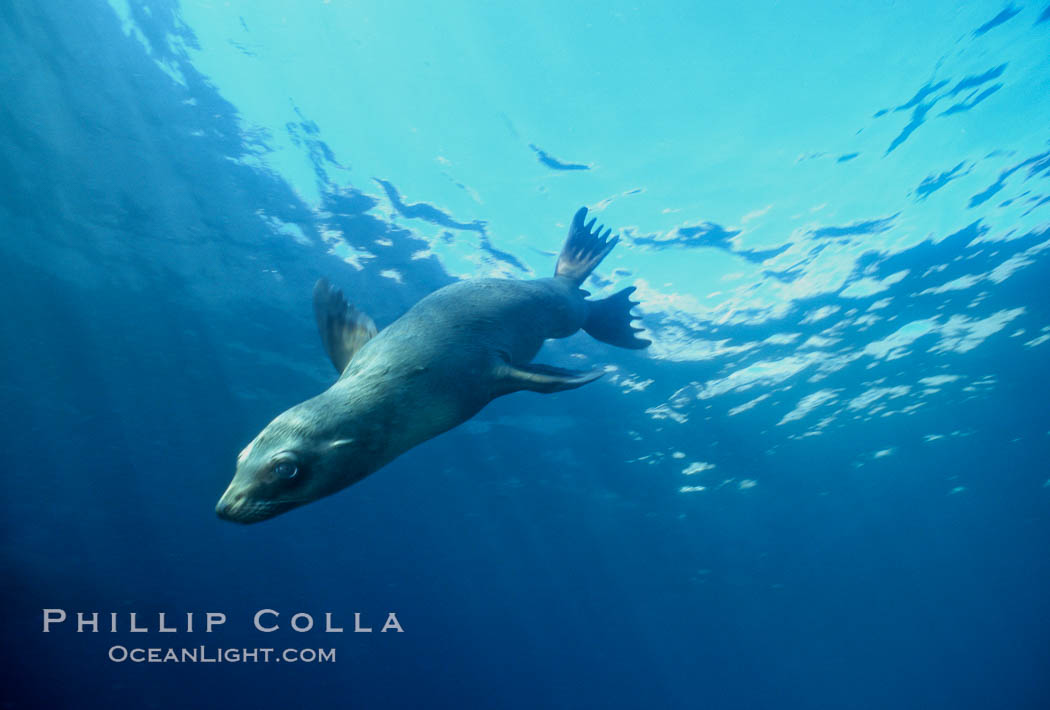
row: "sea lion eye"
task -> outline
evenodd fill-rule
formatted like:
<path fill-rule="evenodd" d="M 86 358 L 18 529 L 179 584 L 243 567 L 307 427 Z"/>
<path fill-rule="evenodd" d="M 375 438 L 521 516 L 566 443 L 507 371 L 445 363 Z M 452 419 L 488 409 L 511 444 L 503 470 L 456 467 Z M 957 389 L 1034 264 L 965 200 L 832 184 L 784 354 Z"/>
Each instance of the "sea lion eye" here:
<path fill-rule="evenodd" d="M 271 468 L 273 474 L 282 479 L 292 479 L 299 473 L 299 469 L 296 457 L 290 452 L 286 452 L 279 455 L 274 461 Z"/>

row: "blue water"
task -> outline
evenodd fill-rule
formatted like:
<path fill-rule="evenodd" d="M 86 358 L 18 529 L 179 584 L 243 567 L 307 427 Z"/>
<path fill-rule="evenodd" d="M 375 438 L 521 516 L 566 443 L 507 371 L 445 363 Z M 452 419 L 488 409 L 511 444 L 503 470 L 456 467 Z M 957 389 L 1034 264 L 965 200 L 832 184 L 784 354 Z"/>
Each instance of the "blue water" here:
<path fill-rule="evenodd" d="M 1050 7 L 994 2 L 744 4 L 598 3 L 140 2 L 43 3 L 15 0 L 0 4 L 0 257 L 3 426 L 0 435 L 8 482 L 2 501 L 3 708 L 85 707 L 622 708 L 1038 708 L 1050 707 L 1050 418 L 1046 359 L 1050 346 Z M 572 214 L 585 204 L 623 240 L 587 286 L 597 295 L 635 284 L 650 349 L 623 351 L 579 335 L 546 345 L 539 361 L 569 367 L 609 366 L 602 381 L 567 393 L 502 397 L 467 424 L 421 446 L 353 488 L 255 526 L 218 521 L 213 506 L 232 475 L 237 452 L 275 415 L 333 382 L 309 309 L 312 283 L 326 275 L 383 328 L 430 291 L 464 276 L 546 277 Z M 116 647 L 336 648 L 336 663 L 115 663 L 108 655 Z M 290 631 L 294 613 L 333 614 L 344 634 Z M 159 633 L 157 613 L 198 618 L 193 632 Z M 263 634 L 250 621 L 262 608 L 280 611 L 281 631 Z M 76 633 L 75 612 L 102 612 L 101 632 Z M 43 609 L 65 609 L 71 619 L 42 634 Z M 225 612 L 227 624 L 204 634 L 204 613 Z M 405 632 L 377 631 L 393 611 Z M 355 611 L 374 633 L 350 633 Z M 132 611 L 152 630 L 128 632 Z"/>

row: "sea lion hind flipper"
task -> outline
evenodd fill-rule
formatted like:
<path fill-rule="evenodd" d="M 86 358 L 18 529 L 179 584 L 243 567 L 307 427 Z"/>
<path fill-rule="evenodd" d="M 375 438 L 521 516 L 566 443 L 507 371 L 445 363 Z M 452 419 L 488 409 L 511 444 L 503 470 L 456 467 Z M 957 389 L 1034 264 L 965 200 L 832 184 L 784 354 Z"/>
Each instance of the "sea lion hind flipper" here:
<path fill-rule="evenodd" d="M 624 289 L 606 298 L 587 302 L 589 310 L 583 328 L 588 334 L 600 341 L 628 349 L 643 349 L 650 345 L 651 341 L 639 337 L 635 334 L 643 329 L 630 325 L 634 317 L 630 311 L 637 303 L 628 297 L 636 290 L 633 286 Z"/>
<path fill-rule="evenodd" d="M 565 277 L 571 280 L 578 286 L 584 281 L 618 242 L 619 236 L 614 236 L 610 239 L 611 230 L 605 229 L 603 225 L 592 231 L 597 218 L 593 218 L 586 224 L 587 207 L 581 207 L 574 216 L 569 232 L 557 262 L 555 275 Z"/>
<path fill-rule="evenodd" d="M 580 371 L 540 364 L 531 363 L 523 365 L 513 365 L 502 363 L 497 367 L 495 375 L 495 396 L 522 390 L 528 390 L 543 393 L 548 393 L 577 388 L 593 381 L 605 374 L 603 370 Z"/>
<path fill-rule="evenodd" d="M 338 372 L 342 373 L 356 352 L 378 332 L 371 318 L 348 303 L 340 290 L 334 287 L 326 279 L 322 278 L 315 284 L 313 295 L 313 307 L 320 335 L 326 352 Z"/>

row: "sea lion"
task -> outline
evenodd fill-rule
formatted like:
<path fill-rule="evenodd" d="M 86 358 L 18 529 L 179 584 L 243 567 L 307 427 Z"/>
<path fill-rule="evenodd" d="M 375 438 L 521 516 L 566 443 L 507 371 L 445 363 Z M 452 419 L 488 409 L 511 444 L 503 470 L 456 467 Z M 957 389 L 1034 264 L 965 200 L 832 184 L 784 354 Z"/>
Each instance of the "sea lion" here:
<path fill-rule="evenodd" d="M 582 207 L 575 215 L 552 277 L 532 280 L 476 279 L 457 282 L 428 295 L 379 333 L 370 318 L 347 303 L 341 292 L 322 279 L 316 283 L 313 296 L 315 314 L 325 350 L 341 376 L 328 390 L 278 415 L 238 456 L 235 476 L 215 508 L 220 519 L 243 523 L 259 522 L 357 483 L 409 449 L 471 418 L 495 397 L 521 390 L 549 393 L 579 387 L 602 376 L 603 370 L 579 371 L 530 362 L 547 338 L 565 338 L 582 329 L 598 340 L 624 348 L 641 349 L 650 345 L 632 325 L 632 286 L 602 300 L 588 300 L 580 285 L 619 241 L 601 226 L 594 230 L 595 218 L 585 224 L 587 209 Z"/>

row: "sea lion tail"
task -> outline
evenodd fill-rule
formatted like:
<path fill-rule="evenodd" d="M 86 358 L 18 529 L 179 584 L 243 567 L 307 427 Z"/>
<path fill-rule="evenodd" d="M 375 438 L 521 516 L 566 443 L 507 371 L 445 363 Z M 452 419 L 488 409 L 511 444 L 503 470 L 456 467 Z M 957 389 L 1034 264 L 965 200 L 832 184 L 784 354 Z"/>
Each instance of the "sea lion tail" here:
<path fill-rule="evenodd" d="M 555 274 L 572 280 L 577 286 L 581 285 L 594 269 L 611 250 L 619 240 L 618 236 L 609 237 L 611 230 L 607 229 L 602 233 L 604 226 L 600 224 L 596 230 L 592 231 L 596 218 L 584 223 L 587 213 L 587 207 L 581 207 L 574 216 L 565 242 L 558 259 Z"/>
<path fill-rule="evenodd" d="M 620 347 L 631 349 L 643 349 L 650 345 L 651 341 L 638 337 L 636 333 L 644 330 L 630 325 L 634 317 L 630 311 L 638 302 L 633 301 L 628 297 L 636 290 L 632 285 L 604 299 L 586 302 L 589 308 L 588 315 L 583 327 L 585 331 L 597 340 Z"/>

